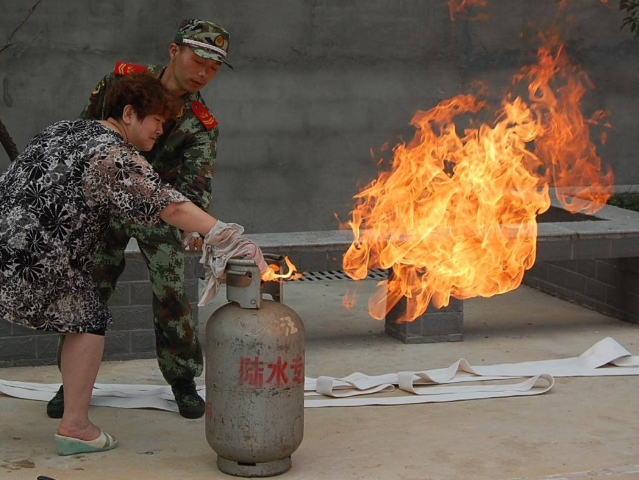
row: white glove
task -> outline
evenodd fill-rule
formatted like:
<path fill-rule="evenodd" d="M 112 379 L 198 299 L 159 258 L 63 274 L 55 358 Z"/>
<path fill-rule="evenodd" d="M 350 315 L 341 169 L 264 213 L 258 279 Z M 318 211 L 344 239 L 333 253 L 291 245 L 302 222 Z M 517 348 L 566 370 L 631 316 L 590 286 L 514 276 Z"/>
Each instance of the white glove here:
<path fill-rule="evenodd" d="M 207 286 L 197 306 L 203 306 L 216 295 L 219 288 L 219 281 L 225 277 L 225 271 L 228 260 L 232 258 L 252 259 L 263 273 L 268 270 L 268 266 L 258 245 L 241 235 L 244 231 L 242 226 L 232 223 L 227 224 L 218 220 L 205 237 L 203 245 L 203 252 L 200 262 L 205 266 L 205 278 Z"/>
<path fill-rule="evenodd" d="M 226 257 L 225 262 L 230 258 L 253 259 L 259 268 L 261 273 L 268 271 L 268 265 L 265 261 L 260 247 L 253 241 L 241 236 L 244 231 L 243 227 L 234 223 L 227 224 L 219 220 L 209 232 L 204 239 L 204 245 L 213 247 L 216 253 L 222 257 Z"/>

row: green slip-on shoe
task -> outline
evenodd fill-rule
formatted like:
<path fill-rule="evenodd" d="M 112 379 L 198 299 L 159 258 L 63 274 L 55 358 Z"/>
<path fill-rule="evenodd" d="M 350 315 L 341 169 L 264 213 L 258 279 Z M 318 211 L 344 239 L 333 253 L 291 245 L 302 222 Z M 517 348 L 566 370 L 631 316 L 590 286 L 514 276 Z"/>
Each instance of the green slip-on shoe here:
<path fill-rule="evenodd" d="M 76 438 L 64 436 L 56 434 L 55 439 L 58 455 L 63 456 L 85 453 L 89 453 L 102 452 L 114 449 L 118 445 L 118 441 L 112 436 L 102 431 L 96 439 L 88 441 L 82 440 Z"/>

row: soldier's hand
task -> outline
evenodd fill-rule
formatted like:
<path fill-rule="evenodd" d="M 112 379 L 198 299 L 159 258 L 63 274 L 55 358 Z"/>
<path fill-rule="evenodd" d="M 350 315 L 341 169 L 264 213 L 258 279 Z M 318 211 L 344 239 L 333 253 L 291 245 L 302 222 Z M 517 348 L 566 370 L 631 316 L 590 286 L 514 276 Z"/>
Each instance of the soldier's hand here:
<path fill-rule="evenodd" d="M 182 240 L 182 244 L 185 249 L 192 252 L 202 252 L 203 238 L 196 232 L 192 232 L 188 233 L 183 231 Z"/>

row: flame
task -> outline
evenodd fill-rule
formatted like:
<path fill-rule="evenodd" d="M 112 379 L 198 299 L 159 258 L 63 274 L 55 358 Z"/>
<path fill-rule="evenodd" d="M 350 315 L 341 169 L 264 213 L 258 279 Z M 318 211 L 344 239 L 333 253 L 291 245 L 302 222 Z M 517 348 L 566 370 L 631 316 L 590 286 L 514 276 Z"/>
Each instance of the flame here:
<path fill-rule="evenodd" d="M 268 265 L 269 270 L 261 275 L 261 280 L 266 281 L 294 280 L 302 277 L 302 274 L 296 271 L 296 267 L 290 260 L 288 256 L 285 256 L 285 261 L 287 265 L 288 269 L 288 273 L 278 273 L 280 269 L 279 265 L 273 264 Z"/>
<path fill-rule="evenodd" d="M 587 186 L 577 190 L 578 200 L 560 197 L 572 210 L 594 211 L 609 192 L 612 181 L 612 173 L 600 174 L 601 163 L 589 136 L 589 126 L 603 118 L 601 113 L 586 121 L 580 112 L 580 101 L 586 89 L 586 77 L 567 59 L 557 36 L 546 36 L 547 42 L 538 52 L 538 64 L 523 69 L 516 81 L 529 80 L 529 103 L 513 95 L 506 95 L 492 122 L 458 132 L 457 125 L 462 118 L 484 109 L 486 102 L 473 95 L 459 95 L 441 102 L 431 110 L 417 112 L 411 123 L 417 129 L 412 142 L 395 146 L 390 171 L 383 172 L 355 196 L 356 202 L 349 224 L 354 234 L 354 240 L 344 257 L 344 271 L 355 280 L 366 278 L 369 268 L 391 269 L 391 274 L 369 301 L 369 311 L 374 318 L 382 319 L 402 297 L 406 297 L 406 311 L 401 321 L 412 320 L 422 314 L 431 302 L 438 308 L 447 305 L 451 296 L 462 299 L 478 296 L 488 297 L 515 289 L 520 285 L 525 271 L 531 268 L 536 258 L 537 216 L 550 207 L 549 186 Z"/>
<path fill-rule="evenodd" d="M 455 21 L 458 14 L 465 20 L 473 21 L 478 20 L 484 21 L 489 19 L 489 15 L 482 13 L 477 14 L 474 16 L 470 16 L 467 14 L 467 10 L 474 7 L 479 8 L 486 8 L 489 4 L 488 0 L 448 0 L 449 17 L 451 21 Z M 567 4 L 574 0 L 559 0 L 558 12 L 561 14 L 566 10 Z M 611 0 L 598 0 L 603 4 L 607 5 Z"/>
<path fill-rule="evenodd" d="M 461 14 L 463 19 L 472 21 L 473 20 L 487 20 L 489 15 L 481 13 L 471 17 L 467 15 L 466 11 L 470 8 L 474 7 L 483 8 L 487 7 L 489 1 L 485 0 L 449 0 L 448 4 L 450 21 L 455 21 L 455 16 Z"/>
<path fill-rule="evenodd" d="M 575 1 L 573 0 L 560 0 L 559 5 L 559 11 L 560 13 L 564 11 L 566 8 L 568 3 Z M 599 2 L 606 5 L 608 4 L 610 0 L 599 0 Z"/>
<path fill-rule="evenodd" d="M 357 295 L 357 289 L 352 290 L 354 291 L 349 291 L 344 295 L 342 299 L 342 303 L 347 310 L 351 310 L 355 304 L 356 303 Z"/>
<path fill-rule="evenodd" d="M 609 166 L 602 173 L 602 163 L 590 138 L 590 126 L 600 124 L 610 128 L 610 124 L 604 121 L 608 113 L 604 111 L 596 111 L 590 119 L 584 118 L 581 108 L 581 101 L 587 90 L 595 88 L 588 76 L 569 60 L 561 43 L 557 31 L 540 35 L 544 44 L 538 49 L 538 64 L 522 68 L 522 73 L 514 78 L 517 83 L 525 78 L 529 80 L 528 88 L 533 111 L 542 118 L 544 133 L 535 143 L 535 154 L 545 162 L 547 169 L 546 179 L 552 185 L 561 189 L 557 191 L 557 198 L 567 210 L 573 213 L 581 211 L 591 214 L 597 211 L 611 196 L 614 183 L 613 174 Z M 559 83 L 558 88 L 553 88 L 553 83 Z"/>

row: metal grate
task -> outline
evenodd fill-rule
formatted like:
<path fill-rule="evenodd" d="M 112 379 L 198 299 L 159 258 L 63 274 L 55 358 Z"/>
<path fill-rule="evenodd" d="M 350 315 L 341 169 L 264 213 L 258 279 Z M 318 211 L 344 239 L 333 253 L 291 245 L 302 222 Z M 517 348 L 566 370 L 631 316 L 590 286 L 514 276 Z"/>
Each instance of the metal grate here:
<path fill-rule="evenodd" d="M 326 271 L 306 272 L 302 272 L 302 277 L 293 281 L 304 282 L 321 281 L 350 280 L 352 279 L 341 270 L 335 271 Z M 384 280 L 388 278 L 388 270 L 377 269 L 375 270 L 371 270 L 365 279 Z"/>

